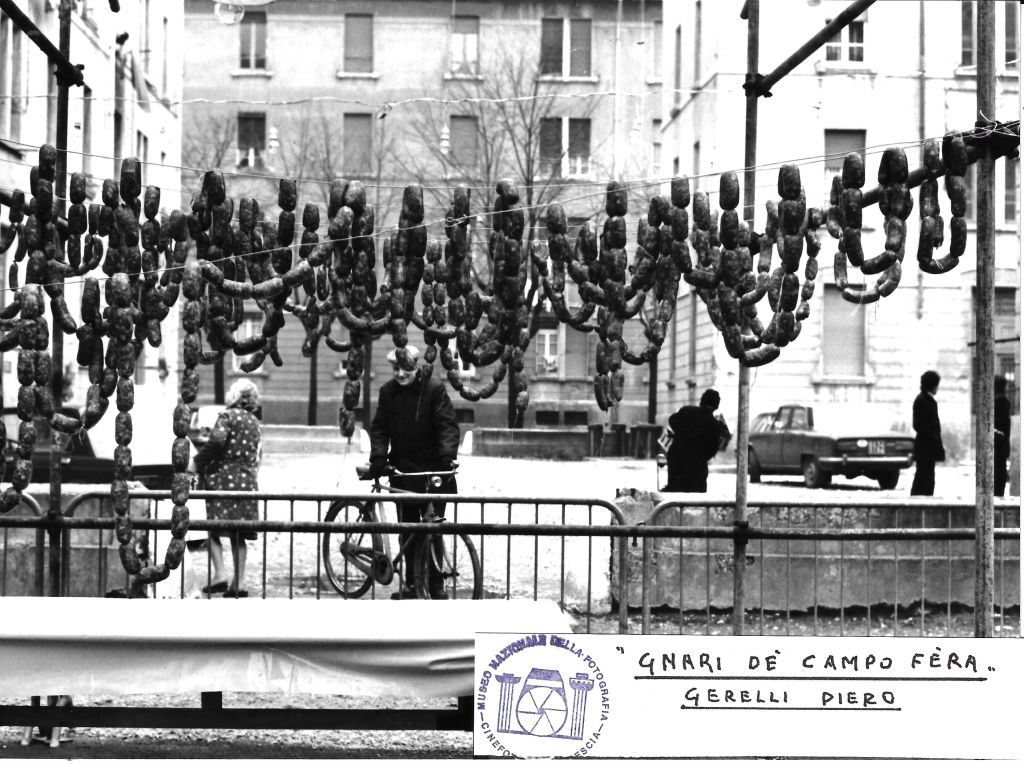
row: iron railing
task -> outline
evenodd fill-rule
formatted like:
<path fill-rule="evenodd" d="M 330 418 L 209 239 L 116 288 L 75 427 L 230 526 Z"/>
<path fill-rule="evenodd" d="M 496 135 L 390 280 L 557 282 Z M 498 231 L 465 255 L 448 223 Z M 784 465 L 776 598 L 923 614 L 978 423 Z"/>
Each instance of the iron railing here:
<path fill-rule="evenodd" d="M 447 504 L 447 521 L 432 531 L 469 534 L 481 555 L 485 597 L 551 599 L 574 615 L 576 629 L 585 632 L 729 633 L 734 545 L 745 544 L 748 634 L 920 635 L 971 636 L 973 597 L 973 505 L 955 502 L 878 500 L 874 501 L 752 503 L 747 527 L 733 527 L 729 502 L 664 501 L 642 518 L 627 518 L 616 504 L 594 500 L 536 497 L 436 495 Z M 389 521 L 396 501 L 419 499 L 377 495 L 256 493 L 259 521 L 212 520 L 201 517 L 202 501 L 213 498 L 255 498 L 253 493 L 195 491 L 189 503 L 197 513 L 191 524 L 193 546 L 201 545 L 206 531 L 255 531 L 259 537 L 250 553 L 250 589 L 259 597 L 337 597 L 326 581 L 321 550 L 322 533 L 361 529 L 391 534 L 423 527 Z M 209 557 L 199 548 L 167 581 L 144 588 L 135 587 L 118 560 L 109 493 L 97 492 L 74 496 L 61 515 L 43 516 L 37 505 L 26 513 L 0 516 L 4 542 L 0 592 L 11 595 L 9 553 L 14 535 L 34 561 L 35 576 L 24 593 L 44 592 L 45 530 L 59 529 L 61 595 L 105 596 L 116 583 L 127 596 L 192 597 L 210 580 Z M 1000 635 L 1019 636 L 1020 574 L 1019 504 L 997 500 L 995 606 Z M 134 492 L 133 521 L 140 547 L 149 561 L 160 562 L 171 533 L 169 492 Z M 386 503 L 382 523 L 324 523 L 326 512 L 333 502 L 359 503 L 371 500 Z M 365 597 L 387 598 L 395 588 L 374 585 Z"/>

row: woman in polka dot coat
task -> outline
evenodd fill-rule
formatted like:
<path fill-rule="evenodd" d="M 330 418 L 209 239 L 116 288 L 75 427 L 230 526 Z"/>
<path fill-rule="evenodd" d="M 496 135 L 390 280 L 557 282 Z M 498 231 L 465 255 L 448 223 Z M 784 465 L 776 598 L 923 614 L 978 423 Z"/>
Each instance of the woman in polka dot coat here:
<path fill-rule="evenodd" d="M 249 380 L 239 379 L 226 394 L 227 407 L 219 416 L 204 450 L 209 450 L 210 461 L 205 473 L 205 488 L 214 491 L 258 491 L 257 475 L 260 451 L 260 424 L 256 415 L 260 406 L 258 388 Z M 219 535 L 210 533 L 210 556 L 213 569 L 211 584 L 207 587 L 208 593 L 223 591 L 225 597 L 244 597 L 249 595 L 244 587 L 246 556 L 246 540 L 256 540 L 255 532 L 230 533 L 234 575 L 229 584 L 223 562 L 223 552 Z M 207 501 L 207 514 L 210 519 L 243 520 L 258 520 L 257 499 L 212 499 Z"/>

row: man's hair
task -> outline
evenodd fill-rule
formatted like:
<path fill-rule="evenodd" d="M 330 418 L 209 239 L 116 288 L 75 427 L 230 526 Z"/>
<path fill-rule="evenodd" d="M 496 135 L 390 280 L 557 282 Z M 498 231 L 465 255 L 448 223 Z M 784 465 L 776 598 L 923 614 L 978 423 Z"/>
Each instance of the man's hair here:
<path fill-rule="evenodd" d="M 702 395 L 700 402 L 700 406 L 709 406 L 713 409 L 717 408 L 720 403 L 720 395 L 716 390 L 708 388 Z"/>
<path fill-rule="evenodd" d="M 1005 393 L 1007 386 L 1007 380 L 1005 376 L 1001 375 L 996 375 L 994 381 L 994 389 L 996 393 Z"/>
<path fill-rule="evenodd" d="M 921 375 L 920 382 L 920 390 L 930 392 L 936 388 L 937 388 L 941 378 L 939 374 L 933 370 L 928 370 Z"/>

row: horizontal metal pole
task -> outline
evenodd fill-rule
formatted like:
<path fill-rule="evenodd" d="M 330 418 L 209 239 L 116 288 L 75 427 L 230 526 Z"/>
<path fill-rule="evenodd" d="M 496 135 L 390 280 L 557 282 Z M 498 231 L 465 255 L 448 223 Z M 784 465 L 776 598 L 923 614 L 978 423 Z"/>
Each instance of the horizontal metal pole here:
<path fill-rule="evenodd" d="M 14 25 L 19 29 L 55 64 L 58 83 L 67 86 L 73 85 L 84 86 L 84 78 L 82 72 L 82 67 L 73 65 L 20 8 L 17 2 L 13 0 L 0 0 L 0 10 L 10 17 Z"/>
<path fill-rule="evenodd" d="M 362 709 L 236 708 L 139 708 L 135 707 L 37 706 L 0 705 L 0 726 L 123 727 L 148 728 L 262 729 L 462 730 L 471 730 L 472 716 L 455 709 Z"/>
<path fill-rule="evenodd" d="M 347 532 L 374 533 L 429 533 L 498 536 L 553 536 L 594 537 L 720 538 L 731 539 L 739 535 L 747 539 L 860 540 L 969 540 L 974 538 L 974 528 L 874 528 L 870 529 L 754 528 L 739 530 L 726 526 L 620 525 L 542 525 L 527 523 L 487 523 L 445 522 L 441 523 L 284 521 L 254 521 L 197 519 L 188 525 L 192 530 L 322 533 L 341 534 Z M 114 518 L 55 518 L 0 517 L 0 527 L 33 527 L 79 529 L 114 529 Z M 136 529 L 170 531 L 170 519 L 135 518 L 131 522 Z M 1009 540 L 1019 540 L 1020 528 L 996 528 L 997 537 Z"/>
<path fill-rule="evenodd" d="M 759 96 L 771 97 L 770 88 L 805 60 L 875 2 L 875 0 L 856 0 L 839 14 L 779 65 L 776 69 L 766 75 L 756 75 L 753 81 L 744 86 Z"/>

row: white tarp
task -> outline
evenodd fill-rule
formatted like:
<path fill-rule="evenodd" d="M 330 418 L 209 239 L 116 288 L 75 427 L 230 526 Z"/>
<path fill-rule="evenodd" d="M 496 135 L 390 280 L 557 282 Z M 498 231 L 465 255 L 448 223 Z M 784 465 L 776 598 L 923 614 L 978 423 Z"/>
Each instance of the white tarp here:
<path fill-rule="evenodd" d="M 571 633 L 570 621 L 555 603 L 526 600 L 376 601 L 258 599 L 170 600 L 11 597 L 0 600 L 0 696 L 130 694 L 164 692 L 181 693 L 219 691 L 450 697 L 473 694 L 474 633 L 487 631 Z"/>

